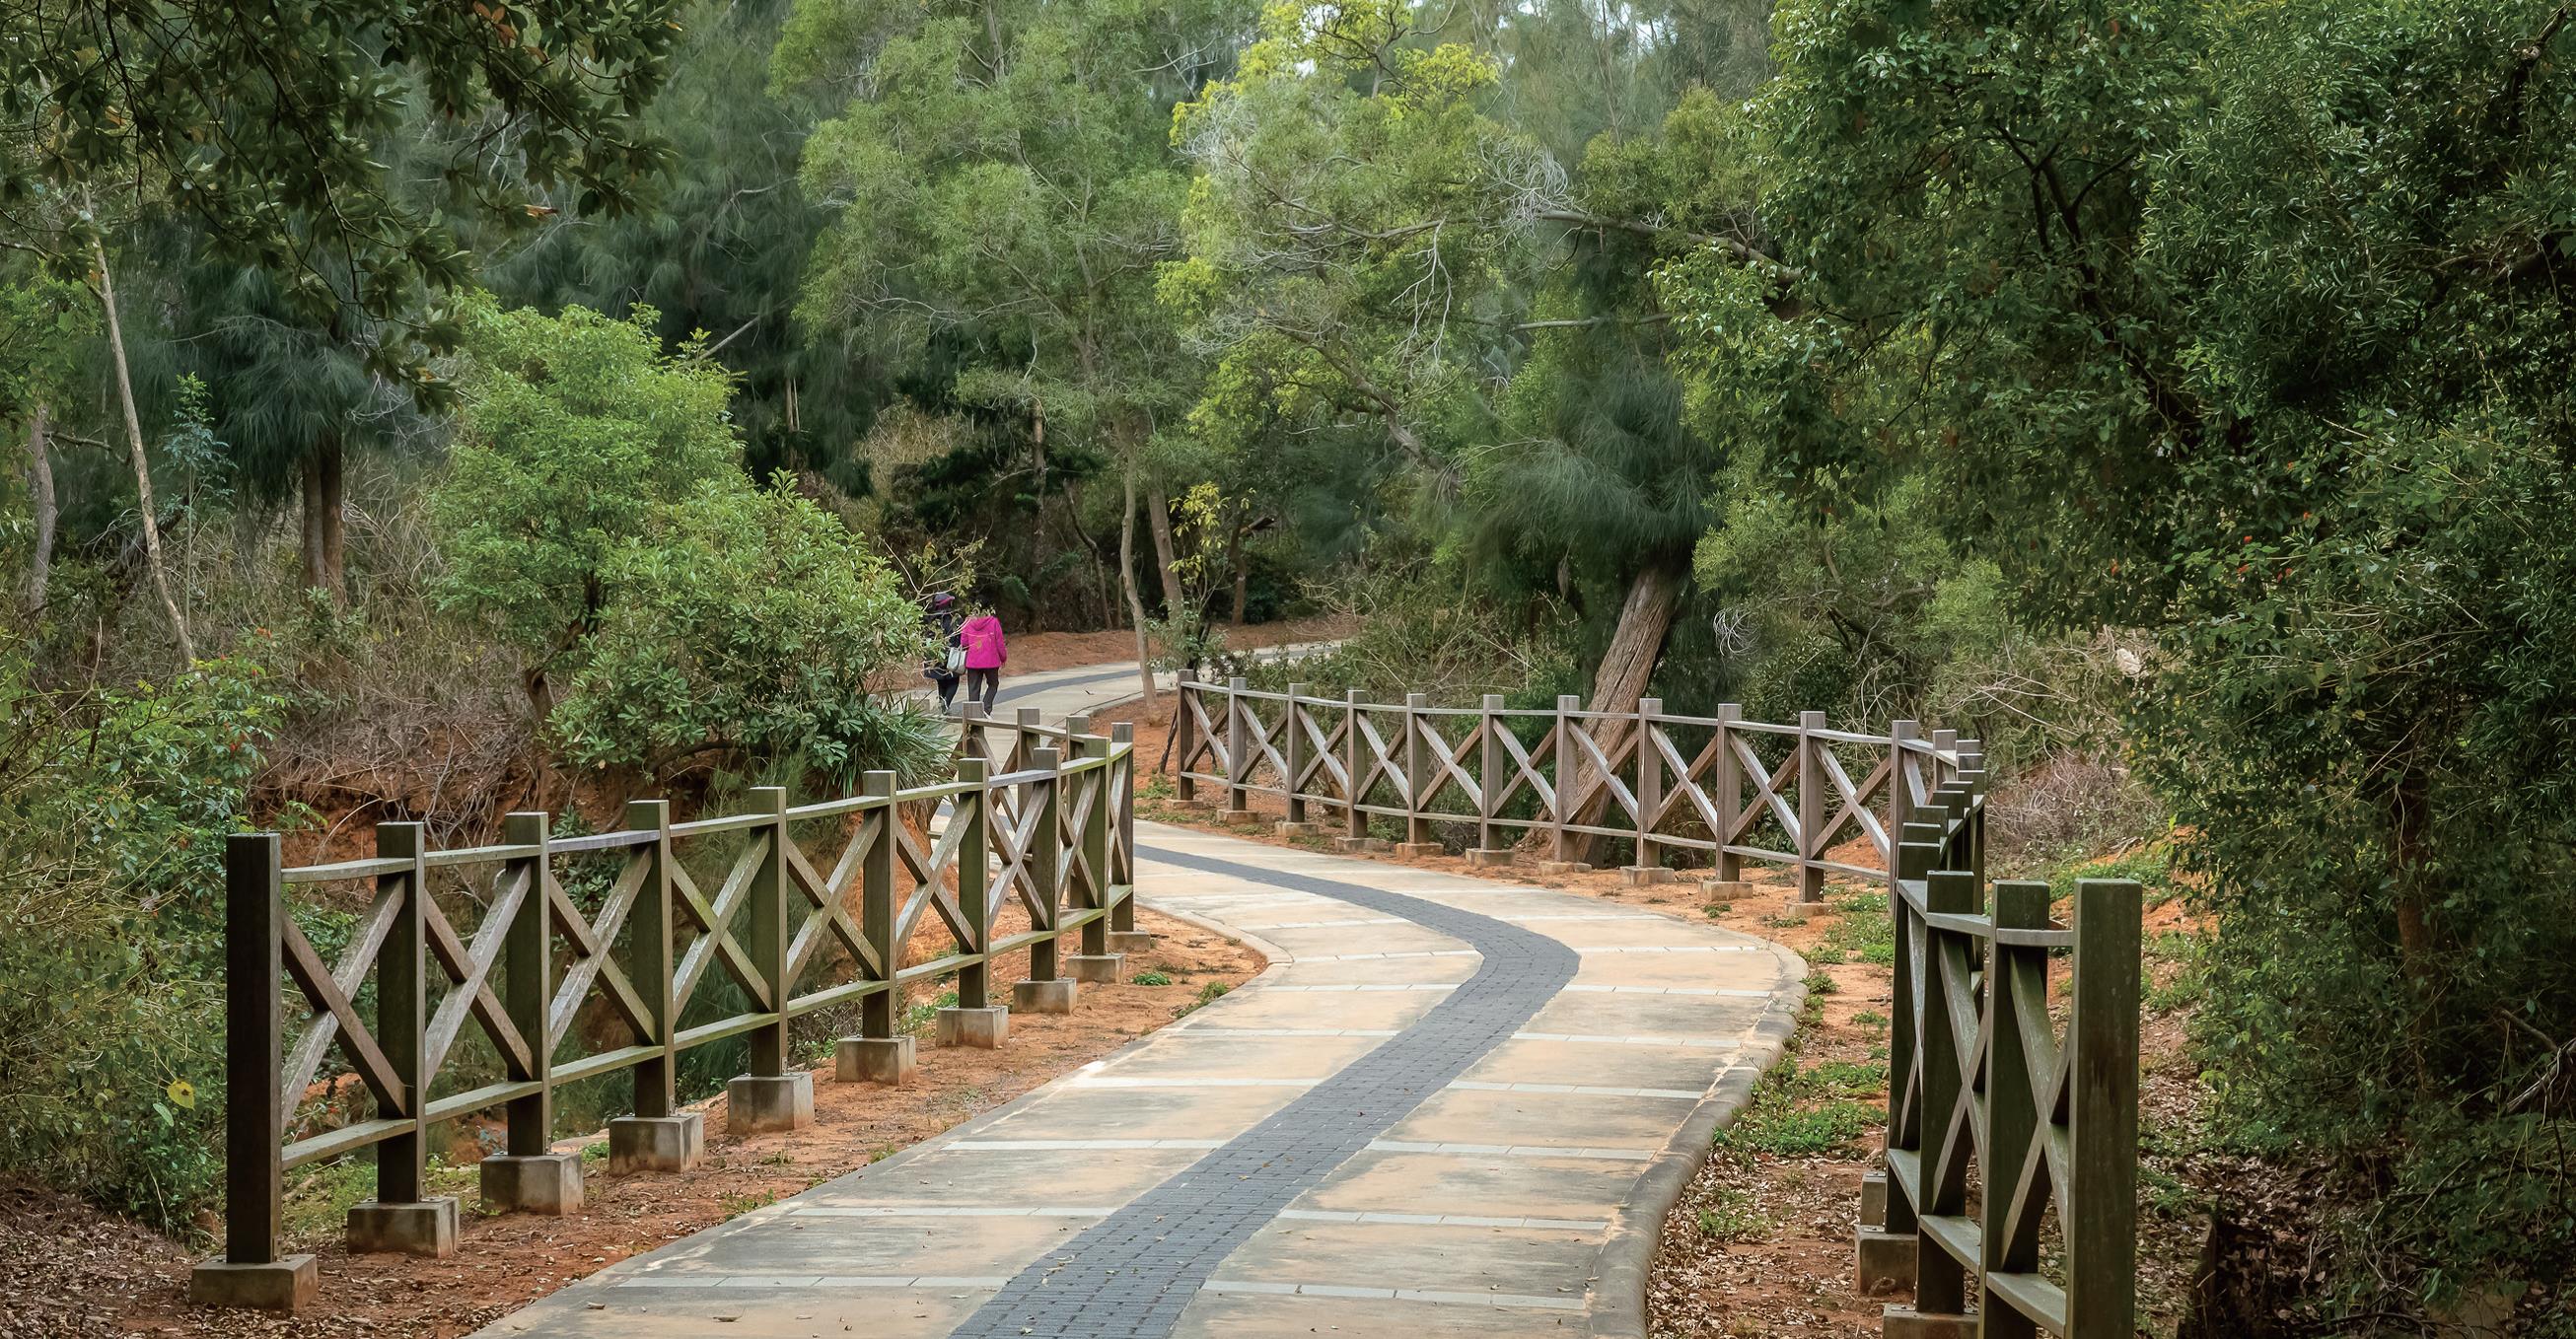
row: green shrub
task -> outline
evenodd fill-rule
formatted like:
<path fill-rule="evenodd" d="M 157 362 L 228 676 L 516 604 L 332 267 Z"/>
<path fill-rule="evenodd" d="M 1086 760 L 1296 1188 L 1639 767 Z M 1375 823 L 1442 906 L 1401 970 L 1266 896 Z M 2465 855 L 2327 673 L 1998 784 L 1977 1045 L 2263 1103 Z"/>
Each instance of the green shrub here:
<path fill-rule="evenodd" d="M 0 1102 L 0 1169 L 62 1186 L 165 1230 L 182 1230 L 216 1192 L 221 1174 L 223 850 L 227 834 L 241 829 L 247 789 L 278 705 L 258 667 L 244 660 L 207 661 L 169 683 L 110 693 L 50 692 L 34 685 L 25 662 L 11 653 L 0 664 L 0 853 Z"/>

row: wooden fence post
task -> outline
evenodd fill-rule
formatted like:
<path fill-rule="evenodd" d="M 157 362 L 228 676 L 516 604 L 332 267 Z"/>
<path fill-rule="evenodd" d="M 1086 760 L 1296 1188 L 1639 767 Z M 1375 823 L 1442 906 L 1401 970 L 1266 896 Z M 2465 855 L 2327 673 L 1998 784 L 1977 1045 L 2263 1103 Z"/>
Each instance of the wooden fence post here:
<path fill-rule="evenodd" d="M 484 1157 L 477 1165 L 482 1200 L 486 1210 L 562 1214 L 577 1212 L 582 1204 L 581 1155 L 553 1153 L 552 1035 L 549 1016 L 555 980 L 552 945 L 551 857 L 548 814 L 529 810 L 504 816 L 504 842 L 522 852 L 503 861 L 502 886 L 520 885 L 524 891 L 510 911 L 501 945 L 502 1011 L 528 1051 L 526 1071 L 507 1075 L 526 1089 L 506 1104 L 506 1155 Z M 497 905 L 487 916 L 503 914 Z"/>
<path fill-rule="evenodd" d="M 2067 1042 L 2072 1051 L 2068 1096 L 2070 1160 L 2068 1203 L 2078 1209 L 2063 1226 L 2067 1261 L 2067 1321 L 2071 1336 L 2127 1336 L 2135 1330 L 2135 1248 L 2142 909 L 2141 886 L 2126 880 L 2078 880 L 2075 897 L 2073 991 Z"/>
<path fill-rule="evenodd" d="M 1134 884 L 1135 764 L 1133 726 L 1129 722 L 1112 723 L 1110 740 L 1116 759 L 1110 792 L 1119 799 L 1113 840 L 1115 844 L 1111 886 L 1118 895 L 1111 916 L 1112 935 L 1137 935 L 1135 927 Z M 1125 942 L 1120 951 L 1141 951 L 1150 946 L 1150 934 L 1140 942 Z"/>
<path fill-rule="evenodd" d="M 1195 671 L 1186 667 L 1177 671 L 1172 722 L 1175 791 L 1177 799 L 1184 805 L 1195 802 L 1197 790 L 1190 773 L 1197 751 L 1195 714 L 1198 708 L 1198 683 Z"/>
<path fill-rule="evenodd" d="M 1881 860 L 1888 873 L 1889 888 L 1893 891 L 1897 878 L 1896 848 L 1904 828 L 1912 816 L 1909 774 L 1913 758 L 1907 746 L 1920 736 L 1919 722 L 1908 719 L 1893 721 L 1890 728 L 1888 788 L 1883 829 L 1884 839 Z"/>
<path fill-rule="evenodd" d="M 282 1225 L 283 1063 L 281 1032 L 283 886 L 279 836 L 274 833 L 234 834 L 227 839 L 226 959 L 227 1145 L 226 1262 L 238 1266 L 274 1264 Z"/>
<path fill-rule="evenodd" d="M 1641 698 L 1638 704 L 1633 742 L 1636 753 L 1636 777 L 1635 852 L 1629 872 L 1634 881 L 1660 880 L 1665 876 L 1660 852 L 1652 836 L 1663 793 L 1662 759 L 1654 746 L 1654 732 L 1662 705 L 1659 698 Z"/>
<path fill-rule="evenodd" d="M 745 831 L 766 844 L 747 890 L 750 911 L 747 953 L 754 976 L 768 995 L 768 1019 L 749 1032 L 749 1072 L 728 1083 L 727 1133 L 759 1133 L 800 1129 L 813 1121 L 812 1073 L 788 1070 L 790 981 L 787 970 L 787 845 L 789 841 L 786 791 L 780 787 L 754 787 L 747 793 L 751 811 L 768 821 Z"/>
<path fill-rule="evenodd" d="M 676 1108 L 677 1033 L 673 1005 L 674 959 L 674 921 L 669 804 L 667 800 L 640 800 L 627 803 L 622 820 L 627 829 L 653 831 L 654 841 L 638 849 L 637 858 L 647 862 L 645 881 L 630 917 L 627 968 L 630 981 L 643 1000 L 652 1035 L 638 1038 L 640 1043 L 660 1046 L 662 1054 L 639 1064 L 632 1073 L 634 1114 L 648 1119 L 673 1116 Z"/>
<path fill-rule="evenodd" d="M 1285 774 L 1282 779 L 1285 810 L 1285 818 L 1280 830 L 1285 836 L 1308 832 L 1306 799 L 1301 784 L 1305 767 L 1306 747 L 1301 718 L 1301 701 L 1308 689 L 1305 683 L 1290 683 L 1284 721 L 1285 737 L 1282 755 Z"/>
<path fill-rule="evenodd" d="M 1069 1013 L 1074 997 L 1074 983 L 1062 976 L 1059 945 L 1053 933 L 1061 919 L 1065 838 L 1062 801 L 1061 754 L 1050 745 L 1033 749 L 1030 770 L 1042 774 L 1028 783 L 1030 788 L 1022 802 L 1024 816 L 1032 805 L 1037 811 L 1025 830 L 1029 833 L 1023 866 L 1038 895 L 1037 902 L 1044 915 L 1032 915 L 1032 929 L 1050 932 L 1029 946 L 1030 978 L 1014 984 L 1012 1011 L 1022 1013 Z"/>
<path fill-rule="evenodd" d="M 1741 765 L 1734 751 L 1736 743 L 1734 725 L 1743 716 L 1740 704 L 1729 702 L 1717 706 L 1716 742 L 1717 757 L 1712 783 L 1715 789 L 1714 808 L 1720 822 L 1714 861 L 1716 879 L 1731 882 L 1741 881 L 1741 856 L 1729 850 L 1734 826 L 1740 820 L 1742 778 Z"/>
<path fill-rule="evenodd" d="M 1986 793 L 1987 781 L 1981 742 L 1975 738 L 1959 739 L 1960 767 L 1957 783 L 1968 796 L 1978 796 Z M 1964 833 L 1968 867 L 1983 877 L 1986 869 L 1984 810 L 1982 805 L 1971 805 L 1966 812 L 1967 826 Z"/>
<path fill-rule="evenodd" d="M 1241 677 L 1229 678 L 1226 690 L 1227 787 L 1224 813 L 1230 818 L 1248 813 L 1248 797 L 1245 785 L 1251 774 L 1251 758 L 1246 739 L 1245 716 L 1242 694 L 1246 691 L 1246 680 Z"/>
<path fill-rule="evenodd" d="M 1927 779 L 1927 790 L 1936 791 L 1951 780 L 1956 764 L 1943 761 L 1941 755 L 1953 753 L 1956 747 L 1958 737 L 1955 730 L 1937 729 L 1931 735 L 1933 754 L 1931 772 Z"/>
<path fill-rule="evenodd" d="M 376 960 L 377 994 L 374 1035 L 394 1077 L 405 1087 L 410 1110 L 399 1114 L 411 1128 L 378 1145 L 375 1201 L 380 1205 L 419 1203 L 422 1199 L 427 1125 L 425 1092 L 429 1076 L 424 1072 L 426 1015 L 425 924 L 421 899 L 427 895 L 425 826 L 416 822 L 379 822 L 374 831 L 376 856 L 410 860 L 407 870 L 378 876 L 378 898 L 399 898 L 400 904 Z M 452 1251 L 454 1226 L 451 1221 L 447 1246 Z"/>
<path fill-rule="evenodd" d="M 957 1008 L 982 1009 L 989 1005 L 991 967 L 987 955 L 992 926 L 989 841 L 989 762 L 981 757 L 960 760 L 955 780 L 974 789 L 958 797 L 951 810 L 950 824 L 966 824 L 958 840 L 956 861 L 957 893 L 963 917 L 975 931 L 975 942 L 964 947 L 977 958 L 959 969 L 956 978 Z"/>
<path fill-rule="evenodd" d="M 1032 766 L 1031 751 L 1045 741 L 1043 730 L 1043 713 L 1039 708 L 1023 707 L 1015 711 L 1014 743 L 1011 770 L 1025 770 Z"/>
<path fill-rule="evenodd" d="M 551 949 L 549 816 L 541 811 L 509 813 L 504 819 L 504 841 L 511 846 L 533 848 L 533 853 L 509 859 L 504 878 L 526 878 L 526 888 L 502 943 L 503 1009 L 529 1049 L 529 1073 L 515 1077 L 535 1083 L 535 1091 L 507 1104 L 507 1152 L 514 1157 L 538 1157 L 549 1153 L 552 1142 L 552 1088 L 548 1014 L 553 988 L 553 965 Z"/>
<path fill-rule="evenodd" d="M 1561 865 L 1572 863 L 1573 845 L 1569 827 L 1576 813 L 1577 789 L 1582 768 L 1578 762 L 1573 736 L 1580 728 L 1575 715 L 1581 710 L 1581 698 L 1575 695 L 1559 695 L 1553 725 L 1556 772 L 1551 811 L 1551 862 Z"/>
<path fill-rule="evenodd" d="M 1361 726 L 1364 705 L 1361 689 L 1347 689 L 1344 700 L 1344 759 L 1347 779 L 1345 801 L 1345 839 L 1351 842 L 1365 842 L 1370 834 L 1367 816 L 1361 807 L 1367 788 L 1366 764 L 1369 757 Z"/>
<path fill-rule="evenodd" d="M 1081 729 L 1069 729 L 1068 743 L 1075 761 L 1101 759 L 1101 765 L 1078 775 L 1074 784 L 1089 793 L 1089 803 L 1075 839 L 1081 856 L 1074 866 L 1079 873 L 1078 888 L 1083 908 L 1106 911 L 1110 905 L 1109 867 L 1110 795 L 1106 739 L 1089 733 L 1090 720 L 1077 717 Z M 1095 961 L 1107 960 L 1110 973 L 1106 980 L 1114 982 L 1117 961 L 1109 956 L 1109 922 L 1105 915 L 1087 921 L 1080 930 L 1080 954 Z"/>
<path fill-rule="evenodd" d="M 2047 1028 L 2047 948 L 2007 943 L 2000 933 L 1987 941 L 1981 1029 L 1987 1046 L 1984 1089 L 1977 1097 L 1986 1130 L 1979 1170 L 1983 1187 L 1979 1234 L 1980 1272 L 2036 1272 L 2041 1264 L 2037 1231 L 2016 1236 L 2012 1228 L 2040 1119 L 2035 1106 L 2035 1076 L 2025 1025 Z M 1993 928 L 1998 932 L 2046 930 L 2049 925 L 2049 888 L 2045 882 L 2003 881 L 1993 884 Z M 1981 1334 L 2001 1339 L 2036 1339 L 2039 1329 L 1988 1286 L 1980 1289 Z"/>
<path fill-rule="evenodd" d="M 637 1044 L 658 1047 L 659 1054 L 638 1063 L 631 1072 L 633 1115 L 608 1122 L 610 1173 L 687 1171 L 700 1164 L 704 1151 L 703 1113 L 676 1110 L 678 1048 L 674 988 L 674 909 L 669 804 L 663 800 L 638 800 L 626 804 L 621 822 L 627 830 L 652 833 L 652 840 L 631 849 L 630 860 L 642 863 L 644 873 L 628 923 L 626 971 L 640 1000 L 647 1028 Z"/>
<path fill-rule="evenodd" d="M 1479 756 L 1479 819 L 1476 850 L 1468 854 L 1471 862 L 1487 864 L 1508 864 L 1511 850 L 1500 839 L 1500 830 L 1496 822 L 1500 814 L 1500 795 L 1503 788 L 1502 766 L 1504 754 L 1497 732 L 1509 728 L 1508 722 L 1501 714 L 1505 700 L 1500 694 L 1486 694 L 1481 696 L 1478 722 Z"/>
<path fill-rule="evenodd" d="M 882 801 L 877 810 L 882 822 L 879 839 L 864 853 L 860 864 L 861 902 L 858 919 L 861 937 L 883 966 L 888 988 L 864 997 L 861 1008 L 861 1037 L 881 1040 L 894 1038 L 901 1007 L 899 973 L 904 946 L 894 938 L 899 901 L 895 888 L 896 854 L 902 823 L 895 799 L 897 775 L 889 770 L 870 770 L 861 776 L 861 795 Z"/>
<path fill-rule="evenodd" d="M 1801 711 L 1796 742 L 1798 752 L 1798 839 L 1800 903 L 1813 904 L 1823 901 L 1826 807 L 1831 785 L 1822 755 L 1828 744 L 1814 735 L 1826 726 L 1825 712 Z"/>
<path fill-rule="evenodd" d="M 1920 1063 L 1922 1071 L 1921 1132 L 1917 1213 L 1927 1216 L 1957 1216 L 1965 1211 L 1965 1174 L 1950 1175 L 1943 1161 L 1951 1152 L 1947 1137 L 1960 1094 L 1975 1079 L 1964 1063 L 1975 1039 L 1958 1036 L 1949 1002 L 1972 997 L 1968 974 L 1977 964 L 1974 938 L 1956 930 L 1926 925 Z M 1914 1312 L 1929 1318 L 1956 1318 L 1966 1313 L 1966 1269 L 1929 1236 L 1918 1236 Z M 1967 916 L 1977 914 L 1984 898 L 1973 873 L 1962 870 L 1933 870 L 1926 878 L 1926 906 L 1929 913 Z"/>
<path fill-rule="evenodd" d="M 1405 841 L 1398 854 L 1413 856 L 1437 853 L 1431 837 L 1424 801 L 1426 793 L 1434 788 L 1428 781 L 1419 713 L 1427 706 L 1427 695 L 1410 691 L 1405 696 L 1402 719 L 1404 739 L 1401 751 L 1404 773 L 1402 789 L 1405 797 Z"/>

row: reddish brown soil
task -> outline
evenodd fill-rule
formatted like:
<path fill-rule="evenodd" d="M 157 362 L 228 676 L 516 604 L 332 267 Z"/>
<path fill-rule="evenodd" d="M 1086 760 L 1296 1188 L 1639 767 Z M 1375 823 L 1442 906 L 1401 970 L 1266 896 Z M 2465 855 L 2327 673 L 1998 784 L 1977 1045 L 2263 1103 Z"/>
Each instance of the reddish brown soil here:
<path fill-rule="evenodd" d="M 450 1176 L 466 1210 L 460 1249 L 445 1262 L 347 1254 L 332 1233 L 293 1244 L 320 1256 L 321 1300 L 309 1313 L 290 1319 L 191 1308 L 183 1301 L 186 1276 L 198 1253 L 46 1192 L 0 1191 L 0 1339 L 57 1339 L 120 1334 L 338 1336 L 357 1334 L 452 1339 L 590 1272 L 858 1168 L 991 1109 L 1171 1021 L 1212 982 L 1237 985 L 1261 969 L 1258 955 L 1199 927 L 1142 912 L 1138 924 L 1159 936 L 1151 953 L 1129 956 L 1128 968 L 1165 972 L 1170 986 L 1086 985 L 1071 1016 L 1015 1015 L 1007 1045 L 998 1051 L 936 1048 L 923 1039 L 918 1079 L 900 1088 L 817 1082 L 815 1124 L 804 1131 L 735 1140 L 726 1133 L 721 1096 L 707 1106 L 708 1161 L 691 1174 L 608 1177 L 594 1166 L 582 1214 L 559 1218 L 480 1215 L 470 1173 Z M 997 983 L 1025 975 L 1024 959 L 1005 959 L 994 968 Z"/>

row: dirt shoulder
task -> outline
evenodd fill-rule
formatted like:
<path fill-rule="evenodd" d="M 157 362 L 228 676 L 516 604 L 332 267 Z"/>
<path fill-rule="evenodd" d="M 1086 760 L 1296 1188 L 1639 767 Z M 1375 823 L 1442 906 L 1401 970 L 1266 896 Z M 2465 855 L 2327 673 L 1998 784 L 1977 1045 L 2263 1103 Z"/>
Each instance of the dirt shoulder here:
<path fill-rule="evenodd" d="M 610 1177 L 596 1158 L 588 1164 L 583 1212 L 560 1218 L 482 1215 L 470 1165 L 438 1169 L 436 1190 L 460 1196 L 464 1218 L 459 1250 L 444 1262 L 347 1254 L 331 1227 L 341 1200 L 363 1195 L 364 1175 L 289 1177 L 307 1229 L 291 1248 L 320 1256 L 321 1301 L 294 1319 L 191 1308 L 184 1301 L 187 1273 L 200 1253 L 48 1192 L 0 1187 L 0 1339 L 76 1339 L 133 1333 L 190 1336 L 397 1336 L 403 1339 L 453 1339 L 587 1274 L 866 1165 L 1010 1101 L 1171 1021 L 1218 984 L 1231 989 L 1263 968 L 1259 955 L 1206 929 L 1140 910 L 1138 925 L 1158 935 L 1152 952 L 1128 957 L 1130 974 L 1161 973 L 1169 985 L 1085 985 L 1072 1015 L 1015 1015 L 1003 1049 L 939 1048 L 922 1037 L 918 1078 L 899 1088 L 834 1083 L 826 1067 L 815 1086 L 816 1122 L 804 1131 L 737 1139 L 726 1132 L 722 1097 L 706 1104 L 708 1157 L 693 1173 Z M 1026 973 L 1008 961 L 996 968 L 997 981 Z"/>

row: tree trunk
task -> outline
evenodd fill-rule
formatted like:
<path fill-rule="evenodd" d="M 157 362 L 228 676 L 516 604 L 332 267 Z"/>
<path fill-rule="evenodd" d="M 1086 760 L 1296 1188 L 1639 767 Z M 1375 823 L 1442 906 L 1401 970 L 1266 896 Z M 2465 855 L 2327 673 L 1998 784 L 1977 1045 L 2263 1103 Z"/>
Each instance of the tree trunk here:
<path fill-rule="evenodd" d="M 1676 615 L 1685 584 L 1684 570 L 1677 564 L 1654 563 L 1638 570 L 1628 590 L 1613 637 L 1597 668 L 1587 708 L 1595 712 L 1633 713 L 1644 694 Z M 1574 778 L 1572 813 L 1579 824 L 1596 824 L 1611 799 L 1599 773 L 1588 765 L 1571 767 Z M 1634 732 L 1634 720 L 1613 717 L 1592 722 L 1589 732 L 1603 757 L 1615 765 Z M 1571 842 L 1572 859 L 1589 862 L 1595 840 L 1580 835 Z"/>
<path fill-rule="evenodd" d="M 1244 556 L 1244 537 L 1251 524 L 1251 519 L 1247 514 L 1230 532 L 1228 542 L 1228 561 L 1232 579 L 1230 622 L 1239 629 L 1245 623 L 1248 591 L 1248 570 Z"/>
<path fill-rule="evenodd" d="M 327 591 L 335 607 L 346 607 L 344 564 L 344 450 L 337 433 L 326 433 L 305 459 L 303 470 L 303 566 L 306 587 Z"/>
<path fill-rule="evenodd" d="M 29 474 L 34 532 L 24 609 L 31 619 L 43 610 L 49 595 L 50 569 L 58 522 L 58 505 L 50 459 L 48 435 L 48 407 L 41 403 L 33 406 L 28 431 Z"/>
<path fill-rule="evenodd" d="M 1137 502 L 1135 470 L 1131 463 L 1123 475 L 1123 501 L 1118 558 L 1121 587 L 1124 593 L 1133 631 L 1145 709 L 1150 713 L 1156 707 L 1156 683 L 1147 641 L 1145 615 L 1133 571 L 1134 547 L 1134 518 Z"/>
<path fill-rule="evenodd" d="M 147 570 L 175 634 L 183 662 L 193 663 L 196 657 L 186 619 L 173 593 L 162 552 L 147 455 L 134 397 L 116 297 L 103 240 L 94 240 L 94 256 L 99 269 L 101 301 L 106 315 L 114 368 L 129 444 L 130 456 L 138 487 L 139 513 Z"/>
<path fill-rule="evenodd" d="M 1184 610 L 1185 598 L 1175 564 L 1174 542 L 1168 498 L 1159 486 L 1147 490 L 1147 509 L 1149 528 L 1154 544 L 1165 604 L 1164 616 L 1168 619 L 1179 618 Z"/>

